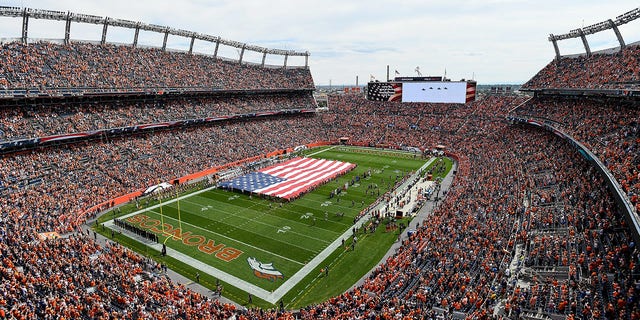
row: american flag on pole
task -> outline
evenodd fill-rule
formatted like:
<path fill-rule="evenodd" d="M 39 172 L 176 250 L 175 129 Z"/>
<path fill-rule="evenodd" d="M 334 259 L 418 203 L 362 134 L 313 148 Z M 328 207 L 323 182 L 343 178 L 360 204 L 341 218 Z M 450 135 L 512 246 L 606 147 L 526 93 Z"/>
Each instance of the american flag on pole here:
<path fill-rule="evenodd" d="M 476 82 L 473 82 L 469 81 L 468 83 L 467 81 L 466 96 L 466 102 L 464 103 L 469 103 L 475 101 L 476 97 Z"/>
<path fill-rule="evenodd" d="M 276 165 L 270 166 L 228 181 L 222 182 L 218 184 L 220 187 L 252 192 L 285 199 L 289 200 L 309 191 L 326 182 L 353 169 L 357 165 L 350 163 L 323 159 L 305 158 L 298 157 Z"/>

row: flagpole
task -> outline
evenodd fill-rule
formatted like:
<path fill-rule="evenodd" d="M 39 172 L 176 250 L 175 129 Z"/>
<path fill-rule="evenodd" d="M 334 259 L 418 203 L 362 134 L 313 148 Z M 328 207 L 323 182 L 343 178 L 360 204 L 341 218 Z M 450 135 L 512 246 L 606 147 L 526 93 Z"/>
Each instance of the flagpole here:
<path fill-rule="evenodd" d="M 389 65 L 387 65 L 386 72 L 386 77 L 387 75 L 386 79 L 387 77 L 387 81 L 388 83 L 390 79 L 389 76 Z"/>
<path fill-rule="evenodd" d="M 163 236 L 165 234 L 165 230 L 164 219 L 163 212 L 162 197 L 160 194 L 159 196 L 160 212 L 161 218 L 162 232 Z M 159 184 L 159 181 L 158 182 Z"/>
<path fill-rule="evenodd" d="M 181 219 L 181 213 L 180 209 L 179 200 L 178 192 L 176 189 L 176 195 L 177 205 L 178 213 L 179 229 L 182 234 Z"/>

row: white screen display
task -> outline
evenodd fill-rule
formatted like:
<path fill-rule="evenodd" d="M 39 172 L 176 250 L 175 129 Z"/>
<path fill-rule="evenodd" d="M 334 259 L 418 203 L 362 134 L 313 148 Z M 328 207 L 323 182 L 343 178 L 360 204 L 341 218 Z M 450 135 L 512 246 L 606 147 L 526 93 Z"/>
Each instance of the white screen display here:
<path fill-rule="evenodd" d="M 441 103 L 460 103 L 464 104 L 466 101 L 467 82 L 402 82 L 402 102 L 418 102 Z"/>

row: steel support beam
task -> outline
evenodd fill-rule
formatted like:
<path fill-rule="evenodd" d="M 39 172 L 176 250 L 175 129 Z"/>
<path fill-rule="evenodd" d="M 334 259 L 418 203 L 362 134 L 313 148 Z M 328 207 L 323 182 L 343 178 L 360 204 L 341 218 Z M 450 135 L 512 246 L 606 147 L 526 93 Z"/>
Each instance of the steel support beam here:
<path fill-rule="evenodd" d="M 614 22 L 610 19 L 609 18 L 608 22 L 610 26 L 613 30 L 619 42 L 621 50 L 622 48 L 623 50 L 626 46 L 626 45 L 622 36 L 618 28 Z"/>

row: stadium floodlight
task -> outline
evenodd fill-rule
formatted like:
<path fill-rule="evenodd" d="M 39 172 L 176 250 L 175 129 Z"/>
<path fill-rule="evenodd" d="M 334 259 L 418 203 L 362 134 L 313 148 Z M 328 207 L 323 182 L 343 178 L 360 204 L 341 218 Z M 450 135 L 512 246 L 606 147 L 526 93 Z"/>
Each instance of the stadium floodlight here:
<path fill-rule="evenodd" d="M 175 35 L 190 38 L 194 36 L 195 32 L 185 30 L 181 29 L 170 29 L 170 33 L 173 35 Z"/>
<path fill-rule="evenodd" d="M 261 53 L 263 53 L 262 57 L 261 66 L 264 67 L 266 59 L 267 54 L 267 50 L 266 49 Z"/>
<path fill-rule="evenodd" d="M 599 32 L 606 30 L 610 28 L 608 21 L 604 21 L 596 24 L 591 25 L 584 28 L 582 30 L 585 35 L 593 34 Z"/>
<path fill-rule="evenodd" d="M 622 24 L 624 24 L 639 18 L 640 16 L 640 8 L 637 8 L 632 10 L 617 17 L 615 22 L 618 26 Z"/>
<path fill-rule="evenodd" d="M 137 22 L 132 21 L 128 20 L 120 19 L 110 19 L 110 25 L 118 27 L 129 28 L 133 29 L 137 27 Z"/>
<path fill-rule="evenodd" d="M 72 17 L 72 13 L 71 12 L 67 12 L 67 15 L 65 21 L 65 29 L 64 44 L 68 45 L 70 41 L 70 33 Z"/>
<path fill-rule="evenodd" d="M 67 16 L 66 12 L 48 10 L 34 9 L 28 9 L 27 14 L 32 18 L 38 19 L 57 20 L 57 21 L 66 20 Z"/>
<path fill-rule="evenodd" d="M 141 22 L 137 22 L 136 25 L 134 34 L 134 38 L 132 44 L 132 45 L 134 48 L 137 47 L 138 42 L 139 32 L 141 28 L 142 24 Z"/>
<path fill-rule="evenodd" d="M 204 34 L 196 34 L 196 39 L 205 41 L 210 42 L 218 42 L 220 38 L 217 36 L 212 36 Z"/>
<path fill-rule="evenodd" d="M 556 58 L 559 59 L 560 59 L 560 53 L 559 48 L 557 42 L 556 36 L 555 36 L 552 34 L 550 34 L 549 37 L 549 41 L 551 41 L 554 47 L 554 50 L 556 54 Z"/>
<path fill-rule="evenodd" d="M 72 17 L 74 22 L 79 22 L 95 24 L 102 24 L 104 20 L 104 18 L 97 16 L 93 15 L 83 14 L 74 13 Z"/>
<path fill-rule="evenodd" d="M 166 50 L 166 46 L 168 38 L 168 37 L 170 33 L 171 28 L 167 27 L 166 28 L 164 34 L 162 47 L 162 51 L 164 51 Z"/>
<path fill-rule="evenodd" d="M 218 52 L 220 44 L 221 39 L 220 37 L 216 37 L 218 38 L 215 40 L 215 44 L 214 55 L 212 56 L 217 57 Z"/>
<path fill-rule="evenodd" d="M 143 30 L 156 32 L 160 33 L 164 33 L 168 28 L 169 27 L 152 24 L 147 24 L 145 25 L 146 29 Z"/>
<path fill-rule="evenodd" d="M 23 9 L 18 7 L 13 7 L 1 6 L 0 9 L 0 16 L 11 17 L 21 17 L 23 14 Z"/>
<path fill-rule="evenodd" d="M 221 38 L 220 42 L 225 45 L 237 48 L 239 49 L 243 47 L 245 44 L 241 42 L 232 40 L 222 39 Z"/>
<path fill-rule="evenodd" d="M 195 32 L 191 37 L 189 49 L 189 54 L 192 54 L 193 50 L 193 48 L 195 40 Z"/>
<path fill-rule="evenodd" d="M 583 43 L 587 56 L 591 56 L 591 51 L 587 40 L 585 34 L 582 30 L 583 29 L 577 29 L 577 31 Z"/>
<path fill-rule="evenodd" d="M 241 49 L 241 51 L 239 57 L 239 63 L 242 64 L 243 58 L 245 51 L 246 44 L 244 44 Z"/>
<path fill-rule="evenodd" d="M 256 52 L 263 52 L 264 50 L 264 48 L 259 46 L 253 45 L 245 44 L 243 45 L 244 49 Z"/>

